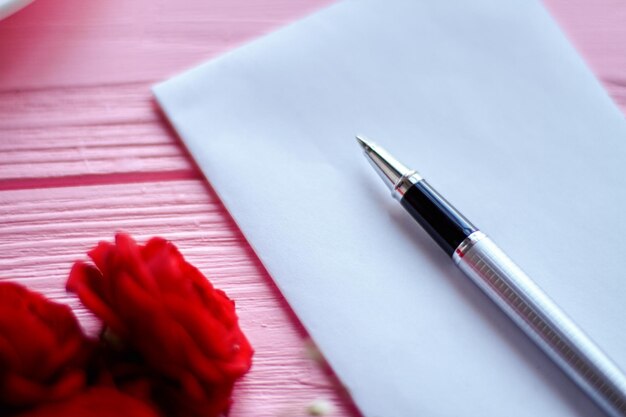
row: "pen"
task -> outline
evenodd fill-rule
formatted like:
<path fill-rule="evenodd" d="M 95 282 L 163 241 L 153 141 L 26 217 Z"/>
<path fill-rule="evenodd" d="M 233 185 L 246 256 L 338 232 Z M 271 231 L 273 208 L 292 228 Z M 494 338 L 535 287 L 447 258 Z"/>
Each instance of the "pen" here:
<path fill-rule="evenodd" d="M 626 376 L 501 249 L 448 202 L 415 171 L 406 167 L 382 148 L 361 136 L 356 137 L 369 161 L 400 203 L 452 259 L 458 267 L 532 339 L 560 368 L 611 417 L 626 417 Z"/>

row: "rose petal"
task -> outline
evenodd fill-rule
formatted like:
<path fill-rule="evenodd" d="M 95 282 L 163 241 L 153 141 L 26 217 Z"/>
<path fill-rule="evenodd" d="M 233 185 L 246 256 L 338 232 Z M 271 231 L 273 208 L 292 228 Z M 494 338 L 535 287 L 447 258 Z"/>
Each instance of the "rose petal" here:
<path fill-rule="evenodd" d="M 76 262 L 72 268 L 66 286 L 67 291 L 73 292 L 77 294 L 83 304 L 92 312 L 110 326 L 116 329 L 116 332 L 126 334 L 127 330 L 125 326 L 118 316 L 103 298 L 101 287 L 102 274 L 95 268 L 82 262 Z"/>
<path fill-rule="evenodd" d="M 33 292 L 18 284 L 7 282 L 0 282 L 0 365 L 0 409 L 29 406 L 70 396 L 84 388 L 86 379 L 85 368 L 91 349 L 91 343 L 82 333 L 76 319 L 68 307 L 48 300 L 40 294 Z"/>

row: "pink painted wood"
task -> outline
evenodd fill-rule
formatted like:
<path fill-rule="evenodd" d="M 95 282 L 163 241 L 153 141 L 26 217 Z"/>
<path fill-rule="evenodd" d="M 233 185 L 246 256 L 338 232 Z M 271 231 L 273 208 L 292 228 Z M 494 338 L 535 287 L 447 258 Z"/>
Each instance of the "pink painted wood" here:
<path fill-rule="evenodd" d="M 87 330 L 95 333 L 98 324 L 62 287 L 72 262 L 100 239 L 110 239 L 116 230 L 126 230 L 141 240 L 159 234 L 176 242 L 186 256 L 237 301 L 242 324 L 257 350 L 253 371 L 237 387 L 232 417 L 306 416 L 305 405 L 319 397 L 335 404 L 334 417 L 358 416 L 335 379 L 306 357 L 307 336 L 217 198 L 158 111 L 148 89 L 151 84 L 260 35 L 324 5 L 331 0 L 176 0 L 109 0 L 101 3 L 78 0 L 37 0 L 30 7 L 0 23 L 0 231 L 0 278 L 17 280 L 73 307 Z M 618 105 L 626 112 L 626 2 L 611 0 L 544 0 L 553 14 Z"/>

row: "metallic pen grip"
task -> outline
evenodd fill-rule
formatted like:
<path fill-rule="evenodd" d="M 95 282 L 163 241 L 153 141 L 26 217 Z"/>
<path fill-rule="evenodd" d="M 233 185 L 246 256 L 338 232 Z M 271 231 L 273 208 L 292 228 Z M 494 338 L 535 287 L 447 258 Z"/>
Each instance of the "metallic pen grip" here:
<path fill-rule="evenodd" d="M 459 268 L 469 277 L 547 354 L 586 392 L 611 416 L 626 417 L 626 378 L 620 370 L 559 308 L 513 261 L 488 238 L 480 232 L 475 232 L 458 247 L 453 257 Z"/>

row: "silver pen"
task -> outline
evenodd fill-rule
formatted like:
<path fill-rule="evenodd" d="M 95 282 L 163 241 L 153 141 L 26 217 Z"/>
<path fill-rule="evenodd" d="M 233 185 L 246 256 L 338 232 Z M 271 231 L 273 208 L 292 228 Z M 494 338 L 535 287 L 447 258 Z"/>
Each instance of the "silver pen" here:
<path fill-rule="evenodd" d="M 480 288 L 585 392 L 609 415 L 615 417 L 626 417 L 626 376 L 560 309 L 493 241 L 477 228 L 449 203 L 416 172 L 403 165 L 382 148 L 358 135 L 357 139 L 367 158 L 400 203 L 452 259 L 459 268 Z"/>

